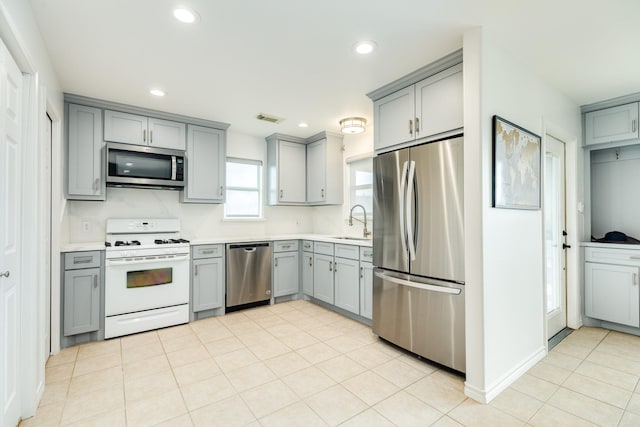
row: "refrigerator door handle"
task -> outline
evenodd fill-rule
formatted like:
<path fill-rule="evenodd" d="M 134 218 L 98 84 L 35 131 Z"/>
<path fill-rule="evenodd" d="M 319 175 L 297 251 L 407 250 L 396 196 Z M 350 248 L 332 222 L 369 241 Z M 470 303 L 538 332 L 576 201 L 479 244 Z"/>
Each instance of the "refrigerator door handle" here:
<path fill-rule="evenodd" d="M 407 182 L 408 166 L 409 162 L 405 161 L 403 165 L 402 174 L 400 184 L 399 210 L 400 226 L 400 236 L 402 244 L 403 253 L 406 254 L 407 252 L 407 235 L 405 229 L 405 215 L 404 211 L 406 202 L 406 192 Z"/>
<path fill-rule="evenodd" d="M 416 258 L 416 251 L 414 242 L 412 204 L 414 180 L 415 178 L 415 161 L 410 161 L 408 184 L 406 195 L 406 220 L 407 236 L 410 259 L 413 262 Z"/>
<path fill-rule="evenodd" d="M 432 285 L 411 281 L 390 276 L 379 272 L 375 272 L 376 276 L 384 280 L 397 284 L 411 287 L 419 289 L 437 292 L 450 294 L 455 295 L 459 295 L 461 292 L 461 290 L 456 288 L 451 288 L 442 286 Z"/>

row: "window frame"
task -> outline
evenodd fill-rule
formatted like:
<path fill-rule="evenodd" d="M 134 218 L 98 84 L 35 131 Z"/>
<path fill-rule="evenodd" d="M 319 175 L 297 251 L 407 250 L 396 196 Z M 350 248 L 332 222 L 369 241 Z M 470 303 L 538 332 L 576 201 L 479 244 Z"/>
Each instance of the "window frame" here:
<path fill-rule="evenodd" d="M 223 218 L 225 220 L 259 220 L 264 219 L 264 215 L 263 202 L 264 198 L 263 173 L 263 162 L 259 160 L 231 157 L 227 157 L 225 163 L 225 179 L 227 176 L 227 169 L 228 163 L 233 163 L 257 166 L 257 187 L 233 186 L 227 184 L 226 189 L 227 193 L 230 191 L 254 192 L 258 192 L 258 215 L 231 215 L 227 213 L 228 198 L 225 198 Z"/>
<path fill-rule="evenodd" d="M 372 208 L 373 206 L 373 178 L 371 184 L 359 185 L 355 185 L 355 173 L 358 169 L 357 164 L 365 161 L 369 161 L 371 165 L 371 172 L 373 175 L 373 158 L 371 154 L 365 154 L 365 155 L 353 157 L 347 160 L 348 174 L 348 192 L 349 204 L 348 209 L 350 210 L 356 203 L 356 196 L 355 194 L 357 190 L 370 189 L 372 194 L 371 206 L 367 211 L 367 220 L 372 220 L 373 216 Z M 358 209 L 353 211 L 353 216 L 362 220 L 364 216 L 362 210 Z"/>

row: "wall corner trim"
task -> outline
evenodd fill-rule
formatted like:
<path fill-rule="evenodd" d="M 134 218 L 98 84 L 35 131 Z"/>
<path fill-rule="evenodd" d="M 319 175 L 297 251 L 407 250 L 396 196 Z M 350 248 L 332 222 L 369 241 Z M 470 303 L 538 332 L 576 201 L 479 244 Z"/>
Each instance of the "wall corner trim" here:
<path fill-rule="evenodd" d="M 490 402 L 519 378 L 538 362 L 544 358 L 547 354 L 545 346 L 541 346 L 527 358 L 504 375 L 486 389 L 482 389 L 465 382 L 464 391 L 465 395 L 481 403 L 486 404 Z"/>

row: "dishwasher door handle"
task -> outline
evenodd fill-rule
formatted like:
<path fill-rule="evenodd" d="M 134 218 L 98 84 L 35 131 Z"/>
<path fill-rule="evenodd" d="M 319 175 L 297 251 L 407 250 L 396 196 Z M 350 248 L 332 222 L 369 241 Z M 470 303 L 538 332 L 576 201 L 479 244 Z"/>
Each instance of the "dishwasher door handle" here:
<path fill-rule="evenodd" d="M 254 252 L 258 249 L 255 247 L 251 247 L 249 248 L 244 248 L 244 251 L 247 252 Z"/>

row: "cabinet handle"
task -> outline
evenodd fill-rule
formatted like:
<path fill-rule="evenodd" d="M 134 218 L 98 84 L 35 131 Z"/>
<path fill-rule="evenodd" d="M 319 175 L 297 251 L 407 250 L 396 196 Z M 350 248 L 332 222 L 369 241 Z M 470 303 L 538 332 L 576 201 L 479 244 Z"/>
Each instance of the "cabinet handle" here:
<path fill-rule="evenodd" d="M 146 130 L 143 130 L 143 142 L 146 142 Z"/>
<path fill-rule="evenodd" d="M 283 197 L 283 191 L 281 188 L 280 193 L 280 199 L 284 198 Z"/>
<path fill-rule="evenodd" d="M 149 132 L 149 142 L 152 143 L 153 143 L 153 132 L 151 129 Z"/>
<path fill-rule="evenodd" d="M 292 246 L 290 245 L 281 245 L 281 248 L 286 249 L 290 248 Z"/>
<path fill-rule="evenodd" d="M 10 272 L 8 269 L 7 271 L 1 272 L 0 273 L 0 278 L 4 277 L 6 278 L 10 277 Z"/>
<path fill-rule="evenodd" d="M 223 193 L 223 186 L 220 186 L 220 194 L 222 197 Z"/>
<path fill-rule="evenodd" d="M 98 191 L 100 180 L 100 178 L 96 178 L 94 181 L 94 183 L 93 187 L 94 191 Z"/>
<path fill-rule="evenodd" d="M 632 132 L 635 132 L 636 130 L 636 120 L 634 120 L 636 119 L 632 120 Z"/>
<path fill-rule="evenodd" d="M 275 258 L 274 261 L 275 267 L 278 267 L 278 258 Z"/>
<path fill-rule="evenodd" d="M 321 189 L 321 198 L 323 198 L 324 200 L 325 194 L 325 190 L 323 189 Z"/>
<path fill-rule="evenodd" d="M 215 253 L 215 250 L 211 249 L 207 250 L 200 250 L 201 254 L 211 254 Z"/>
<path fill-rule="evenodd" d="M 370 252 L 365 252 L 362 254 L 366 257 L 372 257 L 372 253 Z"/>
<path fill-rule="evenodd" d="M 640 256 L 630 256 L 629 259 L 632 260 L 640 260 Z"/>
<path fill-rule="evenodd" d="M 637 279 L 637 273 L 634 273 L 633 276 L 633 285 L 636 286 L 638 284 Z"/>
<path fill-rule="evenodd" d="M 360 278 L 364 278 L 364 272 L 363 274 L 364 269 L 361 265 L 360 270 Z"/>
<path fill-rule="evenodd" d="M 198 265 L 195 265 L 194 268 L 194 275 L 197 276 L 198 274 Z"/>
<path fill-rule="evenodd" d="M 83 256 L 81 257 L 74 257 L 73 260 L 73 264 L 82 264 L 91 263 L 93 259 L 93 257 L 91 256 Z"/>
<path fill-rule="evenodd" d="M 334 273 L 337 272 L 337 263 L 334 263 L 333 265 L 333 269 Z"/>
<path fill-rule="evenodd" d="M 330 261 L 329 266 L 329 270 L 330 272 L 333 271 L 333 262 Z"/>
<path fill-rule="evenodd" d="M 419 118 L 416 117 L 415 120 L 415 130 L 416 136 L 419 132 L 419 128 L 420 126 L 419 123 Z"/>
<path fill-rule="evenodd" d="M 96 288 L 98 287 L 98 276 L 96 275 L 94 275 L 93 280 L 94 284 L 93 282 L 93 287 Z"/>
<path fill-rule="evenodd" d="M 413 135 L 413 120 L 410 119 L 409 122 L 409 131 L 410 135 Z"/>
<path fill-rule="evenodd" d="M 312 267 L 312 257 L 309 257 L 309 267 Z"/>

